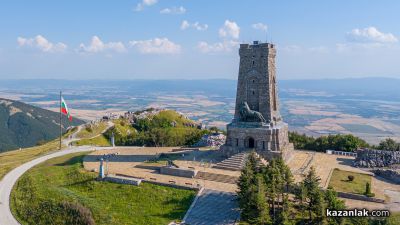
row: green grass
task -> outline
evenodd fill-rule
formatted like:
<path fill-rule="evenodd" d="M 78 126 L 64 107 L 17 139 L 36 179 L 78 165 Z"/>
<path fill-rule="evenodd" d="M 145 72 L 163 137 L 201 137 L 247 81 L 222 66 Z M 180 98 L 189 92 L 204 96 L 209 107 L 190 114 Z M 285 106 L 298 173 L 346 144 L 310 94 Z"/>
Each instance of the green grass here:
<path fill-rule="evenodd" d="M 11 206 L 14 214 L 22 224 L 41 224 L 37 221 L 31 221 L 39 217 L 42 224 L 51 224 L 52 219 L 57 217 L 57 212 L 51 212 L 52 208 L 47 207 L 34 207 L 44 202 L 54 202 L 59 203 L 63 201 L 76 202 L 91 210 L 94 219 L 97 224 L 117 225 L 122 224 L 133 224 L 137 225 L 144 224 L 168 224 L 170 221 L 182 219 L 186 211 L 189 207 L 195 195 L 195 191 L 185 190 L 155 185 L 147 183 L 142 183 L 139 187 L 105 182 L 101 182 L 94 180 L 97 174 L 85 171 L 82 167 L 83 152 L 78 154 L 73 154 L 49 160 L 33 168 L 23 175 L 14 187 L 11 197 Z"/>
<path fill-rule="evenodd" d="M 79 146 L 86 145 L 99 146 L 106 147 L 111 146 L 111 145 L 108 139 L 102 135 L 96 137 L 88 139 L 82 139 L 75 142 L 72 144 Z"/>
<path fill-rule="evenodd" d="M 397 213 L 391 213 L 390 217 L 386 220 L 389 220 L 387 221 L 388 223 L 386 224 L 391 225 L 396 225 L 400 224 L 400 212 L 395 212 Z"/>
<path fill-rule="evenodd" d="M 336 168 L 333 172 L 328 186 L 332 186 L 336 191 L 343 192 L 359 194 L 364 194 L 365 192 L 366 184 L 368 181 L 371 185 L 371 177 L 370 175 L 353 172 L 340 170 Z M 349 180 L 348 182 L 348 178 L 349 174 L 354 176 L 354 180 L 350 182 Z"/>
<path fill-rule="evenodd" d="M 174 121 L 177 122 L 177 127 L 183 127 L 184 122 L 185 123 L 189 123 L 189 124 L 193 123 L 193 121 L 184 117 L 183 118 L 180 114 L 173 110 L 164 110 L 160 112 L 156 116 L 161 119 L 162 118 L 166 119 L 170 121 Z"/>
<path fill-rule="evenodd" d="M 93 125 L 92 124 L 92 129 L 93 130 L 89 131 L 84 127 L 77 135 L 78 138 L 87 139 L 95 137 L 97 135 L 101 134 L 107 127 L 107 122 L 100 122 Z"/>
<path fill-rule="evenodd" d="M 46 154 L 50 152 L 55 151 L 59 149 L 59 139 L 54 140 L 46 143 L 42 145 L 28 148 L 24 148 L 20 150 L 16 150 L 10 151 L 4 153 L 0 153 L 0 180 L 10 171 L 26 162 L 30 161 L 36 158 Z M 66 133 L 63 137 L 68 137 L 73 131 L 69 131 L 71 132 Z"/>
<path fill-rule="evenodd" d="M 130 134 L 134 134 L 137 133 L 136 129 L 132 127 L 130 123 L 126 120 L 122 119 L 117 119 L 113 121 L 115 125 L 115 131 L 120 133 L 122 136 L 126 136 Z"/>

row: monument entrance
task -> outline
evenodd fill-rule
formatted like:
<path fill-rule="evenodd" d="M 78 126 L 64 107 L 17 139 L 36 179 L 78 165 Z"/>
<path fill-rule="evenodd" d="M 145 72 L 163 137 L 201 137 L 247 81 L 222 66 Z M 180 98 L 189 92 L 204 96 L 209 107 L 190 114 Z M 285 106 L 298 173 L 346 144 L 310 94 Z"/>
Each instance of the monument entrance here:
<path fill-rule="evenodd" d="M 255 142 L 253 138 L 251 137 L 249 137 L 248 140 L 248 148 L 252 148 L 251 149 L 255 147 Z"/>

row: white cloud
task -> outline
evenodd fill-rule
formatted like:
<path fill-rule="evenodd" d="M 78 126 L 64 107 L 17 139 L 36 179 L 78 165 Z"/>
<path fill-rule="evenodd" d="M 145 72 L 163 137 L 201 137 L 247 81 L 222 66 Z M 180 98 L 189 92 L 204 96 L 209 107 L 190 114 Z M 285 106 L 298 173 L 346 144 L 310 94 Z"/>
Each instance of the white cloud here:
<path fill-rule="evenodd" d="M 179 54 L 181 51 L 181 46 L 171 41 L 166 38 L 153 38 L 155 39 L 144 40 L 134 41 L 130 41 L 129 44 L 132 47 L 136 48 L 140 53 L 147 54 Z"/>
<path fill-rule="evenodd" d="M 122 42 L 111 42 L 105 43 L 97 36 L 93 36 L 89 45 L 86 46 L 85 44 L 81 43 L 79 47 L 79 52 L 97 53 L 105 51 L 125 52 L 127 50 Z"/>
<path fill-rule="evenodd" d="M 198 48 L 200 52 L 204 53 L 221 52 L 231 52 L 234 47 L 238 47 L 238 42 L 231 40 L 224 40 L 223 42 L 219 42 L 210 44 L 206 42 L 203 41 L 198 43 L 197 48 Z"/>
<path fill-rule="evenodd" d="M 226 20 L 223 26 L 219 30 L 219 35 L 220 37 L 224 37 L 238 39 L 239 37 L 240 32 L 240 28 L 236 23 L 232 21 Z"/>
<path fill-rule="evenodd" d="M 137 11 L 141 11 L 145 8 L 144 7 L 153 5 L 157 3 L 159 1 L 157 0 L 142 0 L 141 2 L 137 4 L 135 9 L 133 10 Z"/>
<path fill-rule="evenodd" d="M 186 9 L 182 6 L 178 7 L 165 8 L 160 11 L 161 14 L 184 14 L 186 11 Z"/>
<path fill-rule="evenodd" d="M 373 27 L 366 27 L 368 28 L 360 29 L 353 29 L 351 32 L 347 33 L 347 40 L 351 42 L 368 43 L 393 43 L 398 42 L 398 39 L 391 33 L 386 33 L 380 32 L 377 28 Z"/>
<path fill-rule="evenodd" d="M 183 30 L 187 30 L 185 29 L 191 28 L 195 29 L 199 31 L 204 31 L 208 29 L 208 25 L 206 24 L 201 24 L 198 22 L 193 23 L 189 23 L 189 22 L 185 20 L 183 21 L 182 21 L 180 29 Z"/>
<path fill-rule="evenodd" d="M 41 35 L 37 35 L 37 36 L 33 38 L 29 38 L 19 37 L 17 38 L 17 42 L 20 47 L 34 47 L 44 52 L 63 52 L 67 49 L 67 45 L 61 42 L 59 42 L 55 44 L 49 41 Z"/>
<path fill-rule="evenodd" d="M 302 51 L 302 47 L 298 45 L 289 45 L 282 47 L 282 50 L 286 52 L 293 53 L 297 53 L 301 51 Z M 279 46 L 278 48 L 280 48 Z"/>
<path fill-rule="evenodd" d="M 310 52 L 317 53 L 329 53 L 330 51 L 331 50 L 327 47 L 325 46 L 314 46 L 316 47 L 311 47 L 308 49 Z"/>
<path fill-rule="evenodd" d="M 268 29 L 267 25 L 266 25 L 262 23 L 254 23 L 256 24 L 252 24 L 252 28 L 257 30 L 266 31 L 267 31 L 267 27 Z"/>

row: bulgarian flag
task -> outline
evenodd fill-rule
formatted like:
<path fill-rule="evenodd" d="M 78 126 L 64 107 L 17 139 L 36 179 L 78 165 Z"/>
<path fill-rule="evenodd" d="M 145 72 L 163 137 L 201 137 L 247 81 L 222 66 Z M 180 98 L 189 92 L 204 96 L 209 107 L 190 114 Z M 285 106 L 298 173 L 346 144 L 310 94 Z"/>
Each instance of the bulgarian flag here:
<path fill-rule="evenodd" d="M 62 96 L 61 98 L 61 112 L 66 115 L 70 122 L 71 120 L 72 122 L 72 116 L 71 116 L 66 103 L 64 99 L 63 98 Z"/>

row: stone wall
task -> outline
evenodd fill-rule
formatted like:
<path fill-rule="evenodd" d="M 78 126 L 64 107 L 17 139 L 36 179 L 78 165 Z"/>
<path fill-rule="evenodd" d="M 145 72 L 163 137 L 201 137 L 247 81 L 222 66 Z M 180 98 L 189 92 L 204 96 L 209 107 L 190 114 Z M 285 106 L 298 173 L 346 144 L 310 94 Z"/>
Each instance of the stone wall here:
<path fill-rule="evenodd" d="M 126 177 L 117 176 L 111 175 L 109 175 L 102 179 L 105 181 L 107 181 L 115 183 L 126 184 L 138 186 L 140 185 L 142 181 L 141 179 Z"/>
<path fill-rule="evenodd" d="M 375 169 L 377 170 L 373 170 L 374 174 L 378 176 L 382 177 L 397 184 L 400 184 L 400 171 L 385 169 Z"/>
<path fill-rule="evenodd" d="M 170 175 L 175 176 L 182 177 L 186 177 L 190 178 L 195 177 L 198 171 L 196 170 L 187 169 L 171 167 L 166 166 L 160 168 L 160 174 Z"/>
<path fill-rule="evenodd" d="M 369 168 L 378 167 L 388 167 L 393 165 L 400 164 L 400 151 L 390 151 L 378 150 L 364 149 L 362 150 L 358 150 L 357 152 L 357 156 L 354 162 L 354 166 L 359 167 Z"/>

